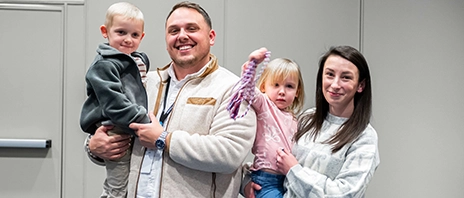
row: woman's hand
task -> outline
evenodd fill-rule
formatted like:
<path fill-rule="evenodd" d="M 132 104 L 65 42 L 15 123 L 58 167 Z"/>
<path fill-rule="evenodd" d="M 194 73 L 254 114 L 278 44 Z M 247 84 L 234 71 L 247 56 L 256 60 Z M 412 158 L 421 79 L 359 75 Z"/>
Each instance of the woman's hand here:
<path fill-rule="evenodd" d="M 298 164 L 298 162 L 296 158 L 290 153 L 288 153 L 288 151 L 284 149 L 278 149 L 277 152 L 277 159 L 276 161 L 277 171 L 281 172 L 284 175 L 286 175 L 292 167 Z"/>
<path fill-rule="evenodd" d="M 100 126 L 92 137 L 89 141 L 89 149 L 92 154 L 97 156 L 103 159 L 110 160 L 115 160 L 120 158 L 125 155 L 127 150 L 130 146 L 130 142 L 131 140 L 130 135 L 119 135 L 117 134 L 110 136 L 106 133 L 114 127 L 110 126 Z"/>
<path fill-rule="evenodd" d="M 149 113 L 150 120 L 152 120 L 152 122 L 147 124 L 133 123 L 132 123 L 128 126 L 135 131 L 135 132 L 138 136 L 139 141 L 140 141 L 142 146 L 153 149 L 156 148 L 155 142 L 159 137 L 164 130 L 164 129 L 157 120 L 153 113 Z"/>

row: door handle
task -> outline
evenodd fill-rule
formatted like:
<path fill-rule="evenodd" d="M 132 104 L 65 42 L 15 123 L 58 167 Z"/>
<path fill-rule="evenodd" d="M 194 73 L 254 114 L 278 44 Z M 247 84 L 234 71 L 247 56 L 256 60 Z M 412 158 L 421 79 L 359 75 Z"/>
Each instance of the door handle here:
<path fill-rule="evenodd" d="M 49 139 L 0 139 L 0 148 L 51 148 L 51 140 Z"/>

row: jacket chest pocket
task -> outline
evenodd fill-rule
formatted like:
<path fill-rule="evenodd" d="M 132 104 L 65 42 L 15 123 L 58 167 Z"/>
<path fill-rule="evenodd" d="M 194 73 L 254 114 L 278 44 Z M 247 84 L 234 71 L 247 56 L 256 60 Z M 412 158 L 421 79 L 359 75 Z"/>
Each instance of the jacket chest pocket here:
<path fill-rule="evenodd" d="M 214 117 L 214 113 L 216 108 L 216 99 L 209 97 L 205 98 L 201 97 L 190 97 L 186 102 L 185 106 L 183 108 L 181 118 L 181 122 L 183 122 L 183 126 L 188 127 L 183 130 L 195 133 L 202 135 L 208 135 L 211 123 Z M 186 121 L 189 124 L 185 124 Z"/>

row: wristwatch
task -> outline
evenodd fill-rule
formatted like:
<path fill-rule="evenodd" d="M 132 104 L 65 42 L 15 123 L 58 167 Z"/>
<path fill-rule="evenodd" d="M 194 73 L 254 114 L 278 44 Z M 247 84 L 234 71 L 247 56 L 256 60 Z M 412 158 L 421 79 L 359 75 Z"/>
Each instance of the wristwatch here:
<path fill-rule="evenodd" d="M 155 142 L 156 147 L 160 150 L 164 150 L 165 146 L 165 141 L 168 134 L 168 132 L 167 131 L 163 131 L 160 136 Z"/>

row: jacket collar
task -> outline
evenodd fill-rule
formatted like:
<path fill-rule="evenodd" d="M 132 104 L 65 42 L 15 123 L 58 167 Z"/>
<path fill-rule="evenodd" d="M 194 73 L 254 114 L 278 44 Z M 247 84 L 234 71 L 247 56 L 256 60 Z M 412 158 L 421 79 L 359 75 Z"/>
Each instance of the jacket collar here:
<path fill-rule="evenodd" d="M 157 98 L 155 104 L 153 113 L 155 114 L 153 115 L 157 115 L 161 101 L 163 94 L 164 87 L 167 85 L 167 81 L 169 78 L 168 70 L 172 63 L 171 61 L 170 63 L 165 66 L 161 68 L 157 68 L 157 72 L 159 77 L 160 77 L 160 81 L 158 89 Z M 202 73 L 199 74 L 197 78 L 203 78 L 207 76 L 212 73 L 219 68 L 219 66 L 217 62 L 217 58 L 212 54 L 210 54 L 210 60 L 209 64 L 205 65 L 206 69 L 204 69 Z"/>
<path fill-rule="evenodd" d="M 203 66 L 207 68 L 197 77 L 203 78 L 204 77 L 205 77 L 213 72 L 219 68 L 219 66 L 217 62 L 217 58 L 212 54 L 210 52 L 209 57 L 210 55 L 210 61 L 207 65 Z M 162 81 L 166 81 L 168 78 L 168 71 L 167 73 L 168 68 L 172 65 L 172 60 L 170 63 L 161 68 L 157 68 L 158 75 L 160 76 L 161 80 Z"/>

